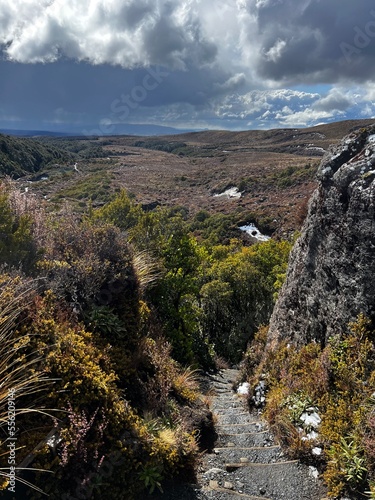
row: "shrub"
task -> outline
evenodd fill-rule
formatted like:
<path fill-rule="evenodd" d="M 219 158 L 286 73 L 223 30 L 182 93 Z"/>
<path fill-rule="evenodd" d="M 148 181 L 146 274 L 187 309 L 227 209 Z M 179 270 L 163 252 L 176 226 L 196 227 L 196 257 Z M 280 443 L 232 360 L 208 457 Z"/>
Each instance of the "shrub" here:
<path fill-rule="evenodd" d="M 262 358 L 261 353 L 265 343 L 261 331 L 256 337 L 245 358 L 245 372 L 253 387 L 262 372 L 267 386 L 267 400 L 264 413 L 279 441 L 287 447 L 289 455 L 325 465 L 323 475 L 329 489 L 330 496 L 338 496 L 344 494 L 363 493 L 372 489 L 375 474 L 374 463 L 374 416 L 372 398 L 375 387 L 375 344 L 370 322 L 361 314 L 357 321 L 350 325 L 350 332 L 344 335 L 332 337 L 324 348 L 315 343 L 311 343 L 297 350 L 293 346 L 282 343 L 273 351 L 268 350 Z M 301 415 L 309 408 L 317 413 L 322 422 L 313 429 L 314 433 L 309 436 L 311 429 L 305 427 L 301 421 Z M 323 449 L 322 456 L 314 458 L 311 452 L 312 448 L 318 445 Z M 249 402 L 253 401 L 250 393 Z"/>
<path fill-rule="evenodd" d="M 4 186 L 0 186 L 0 265 L 6 265 L 10 267 L 22 268 L 27 272 L 31 272 L 35 264 L 37 257 L 37 250 L 32 235 L 32 221 L 29 215 L 25 214 L 16 215 L 12 209 L 9 198 L 9 193 Z"/>

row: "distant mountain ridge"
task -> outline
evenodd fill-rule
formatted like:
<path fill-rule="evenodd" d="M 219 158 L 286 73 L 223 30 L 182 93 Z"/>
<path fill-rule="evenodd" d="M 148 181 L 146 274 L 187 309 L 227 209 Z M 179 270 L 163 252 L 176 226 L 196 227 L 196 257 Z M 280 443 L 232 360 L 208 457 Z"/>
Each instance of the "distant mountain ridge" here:
<path fill-rule="evenodd" d="M 68 137 L 72 135 L 70 133 L 39 130 L 33 130 L 13 129 L 0 129 L 0 134 L 13 136 L 20 137 L 38 137 L 42 136 L 61 137 Z"/>
<path fill-rule="evenodd" d="M 160 125 L 146 124 L 115 124 L 110 128 L 111 132 L 104 132 L 96 125 L 89 125 L 82 127 L 73 126 L 66 129 L 54 130 L 0 129 L 0 133 L 21 137 L 37 137 L 41 136 L 62 137 L 90 137 L 116 135 L 148 136 L 169 135 L 176 135 L 184 133 L 189 133 L 197 131 L 201 131 L 201 129 L 179 129 L 172 127 L 168 127 Z"/>

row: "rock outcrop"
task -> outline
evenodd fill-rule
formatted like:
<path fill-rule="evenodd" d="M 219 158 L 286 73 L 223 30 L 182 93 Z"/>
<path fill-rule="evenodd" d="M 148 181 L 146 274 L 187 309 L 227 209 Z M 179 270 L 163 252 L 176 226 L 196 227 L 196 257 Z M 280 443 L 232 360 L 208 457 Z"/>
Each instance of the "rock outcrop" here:
<path fill-rule="evenodd" d="M 282 339 L 290 340 L 293 344 L 301 345 L 314 340 L 324 345 L 330 336 L 347 331 L 349 322 L 354 321 L 361 312 L 371 319 L 375 318 L 375 125 L 347 136 L 339 145 L 326 154 L 319 168 L 318 177 L 319 184 L 310 201 L 308 214 L 299 237 L 291 254 L 286 281 L 281 291 L 271 319 L 268 344 L 270 348 Z"/>

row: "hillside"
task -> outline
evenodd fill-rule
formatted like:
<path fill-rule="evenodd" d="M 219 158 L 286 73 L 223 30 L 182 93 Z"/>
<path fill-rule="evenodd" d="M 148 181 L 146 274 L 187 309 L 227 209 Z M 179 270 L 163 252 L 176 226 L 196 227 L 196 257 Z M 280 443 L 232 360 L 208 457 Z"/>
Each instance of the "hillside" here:
<path fill-rule="evenodd" d="M 15 178 L 32 173 L 33 175 L 49 164 L 69 161 L 72 156 L 65 151 L 61 150 L 49 145 L 44 145 L 37 141 L 30 139 L 12 137 L 7 135 L 0 134 L 0 174 L 11 176 Z"/>
<path fill-rule="evenodd" d="M 200 141 L 125 137 L 86 139 L 45 139 L 32 145 L 65 151 L 69 160 L 48 165 L 13 182 L 0 182 L 0 425 L 2 440 L 0 491 L 20 491 L 21 481 L 28 481 L 54 498 L 103 498 L 110 487 L 113 500 L 144 498 L 178 478 L 208 487 L 208 498 L 226 498 L 234 492 L 252 497 L 258 492 L 274 500 L 293 493 L 313 500 L 320 486 L 305 474 L 298 460 L 314 466 L 314 478 L 321 471 L 330 494 L 375 490 L 374 415 L 375 346 L 372 326 L 363 315 L 345 332 L 338 320 L 356 319 L 348 303 L 371 290 L 371 256 L 373 249 L 373 181 L 372 158 L 374 129 L 357 122 L 304 131 L 290 130 L 226 134 L 232 142 L 218 143 L 216 131 L 201 135 Z M 212 395 L 206 375 L 234 364 L 241 364 L 238 383 L 245 382 L 248 406 L 262 409 L 270 425 L 261 430 L 238 432 L 237 426 L 252 424 L 246 411 L 220 417 Z M 256 222 L 261 230 L 283 234 L 300 227 L 308 194 L 316 183 L 320 183 L 299 241 L 303 256 L 287 270 L 294 239 L 241 237 L 239 222 Z M 302 341 L 318 340 L 294 350 L 281 334 L 269 338 L 267 327 L 278 295 L 283 336 L 300 319 L 317 320 L 316 337 L 309 335 Z M 207 457 L 207 472 L 198 477 L 203 452 L 220 445 L 230 449 L 229 461 L 218 456 L 234 481 L 212 477 L 211 457 Z M 315 178 L 319 158 L 341 129 L 361 128 L 324 157 L 316 182 Z M 291 301 L 301 300 L 299 318 L 295 318 L 291 307 L 280 309 L 289 282 L 302 279 L 300 289 L 290 288 Z M 275 462 L 268 452 L 274 438 L 277 466 L 289 471 L 287 477 L 265 474 Z M 334 335 L 324 343 L 317 327 L 323 322 L 333 321 Z M 17 398 L 17 429 L 6 423 Z M 7 448 L 8 436 L 17 438 L 17 450 Z M 254 449 L 264 457 L 260 463 L 252 460 Z M 341 296 L 329 279 L 334 271 Z M 220 426 L 225 423 L 237 428 L 225 433 Z M 31 500 L 40 498 L 38 491 L 29 492 Z M 352 260 L 363 246 L 363 258 Z M 15 475 L 9 468 L 9 458 L 16 466 Z M 226 386 L 224 399 L 233 398 Z"/>
<path fill-rule="evenodd" d="M 120 188 L 126 188 L 138 202 L 145 206 L 182 206 L 191 219 L 202 210 L 210 214 L 233 215 L 238 222 L 257 222 L 267 234 L 285 235 L 299 229 L 306 214 L 306 204 L 315 187 L 315 174 L 319 163 L 325 151 L 351 130 L 368 125 L 370 120 L 357 120 L 324 125 L 307 129 L 285 129 L 240 132 L 212 131 L 183 134 L 178 136 L 140 137 L 129 136 L 99 137 L 95 140 L 83 140 L 43 138 L 43 144 L 71 150 L 74 142 L 102 152 L 102 158 L 93 159 L 89 151 L 85 158 L 79 158 L 76 171 L 71 161 L 57 168 L 51 166 L 43 170 L 45 181 L 33 184 L 32 190 L 57 203 L 66 199 L 78 203 L 83 208 L 91 198 L 95 207 L 108 200 L 111 193 Z M 238 187 L 241 197 L 213 196 L 224 192 L 231 187 Z"/>

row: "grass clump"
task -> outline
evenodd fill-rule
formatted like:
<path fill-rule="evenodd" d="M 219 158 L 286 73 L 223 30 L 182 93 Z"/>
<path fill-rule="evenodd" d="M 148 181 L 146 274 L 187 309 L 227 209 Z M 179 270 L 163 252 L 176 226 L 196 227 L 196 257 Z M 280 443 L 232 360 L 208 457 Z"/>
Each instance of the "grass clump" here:
<path fill-rule="evenodd" d="M 32 429 L 28 424 L 32 415 L 36 416 L 46 415 L 51 424 L 52 419 L 48 417 L 44 406 L 38 401 L 38 397 L 51 383 L 41 365 L 42 357 L 40 353 L 32 351 L 27 354 L 23 352 L 24 346 L 29 344 L 30 340 L 28 334 L 20 335 L 17 330 L 25 308 L 29 305 L 35 293 L 35 282 L 5 275 L 0 275 L 0 432 L 0 490 L 8 489 L 14 492 L 20 482 L 26 484 L 36 491 L 42 491 L 37 487 L 30 483 L 15 472 L 15 484 L 11 472 L 11 466 L 15 467 L 17 463 L 16 458 L 22 456 L 20 449 L 18 424 L 21 420 L 26 422 L 24 431 L 28 432 Z M 17 447 L 13 455 L 8 443 L 17 443 Z"/>

